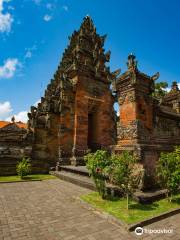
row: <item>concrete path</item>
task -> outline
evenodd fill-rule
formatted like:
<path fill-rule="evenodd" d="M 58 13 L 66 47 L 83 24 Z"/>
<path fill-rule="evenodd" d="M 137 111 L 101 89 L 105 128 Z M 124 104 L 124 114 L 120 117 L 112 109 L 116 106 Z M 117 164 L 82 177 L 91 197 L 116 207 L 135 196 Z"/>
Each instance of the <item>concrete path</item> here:
<path fill-rule="evenodd" d="M 171 234 L 144 234 L 138 237 L 133 233 L 129 233 L 122 227 L 109 223 L 104 219 L 92 212 L 84 208 L 81 203 L 80 203 L 73 198 L 91 191 L 58 179 L 56 180 L 48 180 L 40 182 L 30 182 L 14 183 L 0 184 L 0 240 L 64 240 L 119 240 L 142 239 L 150 240 L 151 239 L 165 239 L 180 240 L 180 234 L 179 228 L 180 224 L 180 216 L 177 215 L 147 227 L 149 228 L 165 228 L 173 228 L 174 232 Z"/>

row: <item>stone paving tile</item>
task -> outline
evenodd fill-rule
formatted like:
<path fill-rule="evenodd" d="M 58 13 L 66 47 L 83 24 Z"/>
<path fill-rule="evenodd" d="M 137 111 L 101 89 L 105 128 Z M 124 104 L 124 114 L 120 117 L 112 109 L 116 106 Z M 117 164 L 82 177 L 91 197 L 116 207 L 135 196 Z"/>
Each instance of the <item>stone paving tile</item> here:
<path fill-rule="evenodd" d="M 144 228 L 149 229 L 164 229 L 169 230 L 167 229 L 172 229 L 173 232 L 172 233 L 160 234 L 154 234 L 156 233 L 150 234 L 143 234 L 143 238 L 141 237 L 135 236 L 135 234 L 133 233 L 130 235 L 134 236 L 135 239 L 144 239 L 149 240 L 153 239 L 158 240 L 170 240 L 168 239 L 175 240 L 180 240 L 180 214 L 176 214 L 178 215 L 175 215 L 157 222 L 144 227 Z"/>
<path fill-rule="evenodd" d="M 29 182 L 0 184 L 0 240 L 130 240 L 134 239 L 157 240 L 163 239 L 180 240 L 180 215 L 176 215 L 172 217 L 150 225 L 146 227 L 150 229 L 161 228 L 171 228 L 174 230 L 173 234 L 164 235 L 160 234 L 145 234 L 142 236 L 137 236 L 133 233 L 129 233 L 122 227 L 108 222 L 104 219 L 92 212 L 82 207 L 81 203 L 75 200 L 74 197 L 90 192 L 91 191 L 58 179 L 56 180 L 50 180 L 39 182 Z"/>

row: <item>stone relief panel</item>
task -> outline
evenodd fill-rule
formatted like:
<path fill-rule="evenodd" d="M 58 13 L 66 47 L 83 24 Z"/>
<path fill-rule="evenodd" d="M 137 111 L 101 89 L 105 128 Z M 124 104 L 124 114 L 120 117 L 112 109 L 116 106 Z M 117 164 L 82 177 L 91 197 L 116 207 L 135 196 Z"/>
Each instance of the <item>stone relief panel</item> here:
<path fill-rule="evenodd" d="M 176 121 L 177 120 L 169 119 L 165 118 L 156 116 L 155 121 L 155 128 L 153 134 L 155 136 L 160 138 L 175 137 L 179 137 L 180 135 L 180 122 Z"/>
<path fill-rule="evenodd" d="M 125 101 L 128 102 L 135 102 L 136 100 L 136 96 L 134 91 L 130 91 L 132 92 L 129 92 L 121 94 L 120 95 L 118 99 L 119 106 L 120 105 L 121 105 L 125 103 Z"/>
<path fill-rule="evenodd" d="M 133 121 L 127 126 L 128 125 L 124 126 L 122 124 L 118 123 L 117 126 L 117 134 L 119 139 L 124 140 L 140 139 L 141 140 L 149 140 L 151 135 L 150 134 L 150 133 L 144 125 L 144 124 L 140 119 L 139 121 L 138 119 Z"/>
<path fill-rule="evenodd" d="M 123 126 L 122 124 L 118 123 L 117 128 L 117 134 L 119 139 L 123 140 L 127 140 L 136 139 L 138 135 L 138 132 L 137 123 L 133 121 L 130 125 L 129 123 L 129 126 Z"/>

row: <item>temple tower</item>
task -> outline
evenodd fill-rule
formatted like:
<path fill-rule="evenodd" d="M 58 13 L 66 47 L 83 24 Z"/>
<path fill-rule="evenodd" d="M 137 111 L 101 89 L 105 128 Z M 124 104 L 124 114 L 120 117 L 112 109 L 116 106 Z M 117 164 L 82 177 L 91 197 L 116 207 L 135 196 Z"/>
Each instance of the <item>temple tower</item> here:
<path fill-rule="evenodd" d="M 114 149 L 115 153 L 119 153 L 124 150 L 128 150 L 134 152 L 143 163 L 145 167 L 148 171 L 153 171 L 151 164 L 154 168 L 154 160 L 157 157 L 152 154 L 157 154 L 152 151 L 152 146 L 151 139 L 154 129 L 154 103 L 155 99 L 153 99 L 152 94 L 154 90 L 154 81 L 158 78 L 159 74 L 158 73 L 151 77 L 139 71 L 137 67 L 137 62 L 134 55 L 130 54 L 128 57 L 127 67 L 128 67 L 127 71 L 118 78 L 116 82 L 116 87 L 117 97 L 120 109 L 120 115 L 118 124 L 117 129 L 117 143 Z"/>
<path fill-rule="evenodd" d="M 101 36 L 96 33 L 96 29 L 90 17 L 86 16 L 78 32 L 76 30 L 69 39 L 70 42 L 63 55 L 62 60 L 51 82 L 48 86 L 44 96 L 41 100 L 37 108 L 32 107 L 29 117 L 29 124 L 34 130 L 33 159 L 39 159 L 52 165 L 59 160 L 63 164 L 72 164 L 74 165 L 83 164 L 83 156 L 89 149 L 93 151 L 99 148 L 106 148 L 114 144 L 116 136 L 115 116 L 113 107 L 114 101 L 114 97 L 111 92 L 110 87 L 112 77 L 109 68 L 104 64 L 110 60 L 110 51 L 105 53 L 103 46 L 106 36 Z"/>
<path fill-rule="evenodd" d="M 159 72 L 152 76 L 149 76 L 139 71 L 137 67 L 137 62 L 134 55 L 130 53 L 127 64 L 128 68 L 126 72 L 119 76 L 114 83 L 114 89 L 117 95 L 120 109 L 120 114 L 119 121 L 117 125 L 117 143 L 114 148 L 115 153 L 119 153 L 124 150 L 128 150 L 134 152 L 145 167 L 146 173 L 146 180 L 144 186 L 147 187 L 152 187 L 155 182 L 153 183 L 155 173 L 156 163 L 157 162 L 161 152 L 166 152 L 173 151 L 175 145 L 180 145 L 180 129 L 179 98 L 179 90 L 176 83 L 173 83 L 172 89 L 160 102 L 153 96 L 154 88 L 154 81 L 158 79 Z"/>
<path fill-rule="evenodd" d="M 127 61 L 128 70 L 118 78 L 116 86 L 117 90 L 117 95 L 118 101 L 120 108 L 120 118 L 118 126 L 118 134 L 117 145 L 122 146 L 128 146 L 131 148 L 132 145 L 144 143 L 149 143 L 150 138 L 150 134 L 152 130 L 153 126 L 153 102 L 152 93 L 154 89 L 154 81 L 156 76 L 150 77 L 143 73 L 138 70 L 137 65 L 137 61 L 135 60 L 135 56 L 131 54 L 128 57 L 128 63 Z"/>

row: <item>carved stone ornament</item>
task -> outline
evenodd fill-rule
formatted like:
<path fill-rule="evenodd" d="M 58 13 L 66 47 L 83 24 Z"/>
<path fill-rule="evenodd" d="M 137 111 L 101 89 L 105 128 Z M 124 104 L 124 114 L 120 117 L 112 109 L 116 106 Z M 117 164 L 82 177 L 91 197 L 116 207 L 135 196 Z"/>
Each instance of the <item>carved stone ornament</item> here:
<path fill-rule="evenodd" d="M 152 76 L 151 78 L 154 82 L 155 81 L 160 77 L 160 73 L 158 72 Z"/>
<path fill-rule="evenodd" d="M 122 140 L 127 140 L 136 139 L 138 137 L 137 124 L 135 123 L 133 123 L 128 126 L 124 126 L 120 124 L 119 125 L 117 130 L 118 138 Z"/>
<path fill-rule="evenodd" d="M 73 91 L 76 91 L 77 83 L 78 83 L 78 79 L 71 79 L 70 81 L 72 85 L 73 89 Z"/>
<path fill-rule="evenodd" d="M 126 94 L 121 94 L 118 99 L 118 102 L 120 106 L 124 103 L 126 98 Z"/>
<path fill-rule="evenodd" d="M 133 70 L 137 69 L 137 60 L 135 60 L 136 58 L 136 56 L 131 53 L 128 57 L 128 62 L 127 63 L 128 69 L 135 69 Z"/>

